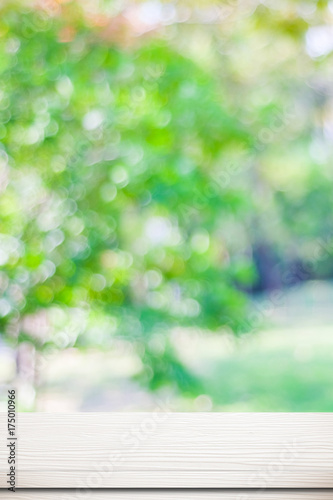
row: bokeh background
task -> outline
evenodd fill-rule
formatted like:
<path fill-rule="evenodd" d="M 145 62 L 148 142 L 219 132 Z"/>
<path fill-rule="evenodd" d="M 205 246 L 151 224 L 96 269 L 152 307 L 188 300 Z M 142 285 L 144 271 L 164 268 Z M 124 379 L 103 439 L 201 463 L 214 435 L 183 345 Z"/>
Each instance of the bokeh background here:
<path fill-rule="evenodd" d="M 19 388 L 18 404 L 21 411 L 92 411 L 149 410 L 161 405 L 175 411 L 333 411 L 333 305 L 332 141 L 333 137 L 333 2 L 313 0 L 148 1 L 121 0 L 87 1 L 42 0 L 0 3 L 0 386 L 4 395 L 7 386 Z"/>

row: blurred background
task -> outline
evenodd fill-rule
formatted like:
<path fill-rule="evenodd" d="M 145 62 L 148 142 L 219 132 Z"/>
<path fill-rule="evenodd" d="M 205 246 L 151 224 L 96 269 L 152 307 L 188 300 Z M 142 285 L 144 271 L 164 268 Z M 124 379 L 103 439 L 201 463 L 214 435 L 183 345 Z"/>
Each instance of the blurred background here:
<path fill-rule="evenodd" d="M 20 411 L 117 411 L 152 410 L 157 406 L 176 411 L 333 411 L 333 280 L 332 155 L 333 123 L 333 2 L 322 0 L 139 1 L 131 0 L 79 1 L 43 0 L 0 3 L 0 391 L 5 396 L 7 387 L 17 387 Z"/>

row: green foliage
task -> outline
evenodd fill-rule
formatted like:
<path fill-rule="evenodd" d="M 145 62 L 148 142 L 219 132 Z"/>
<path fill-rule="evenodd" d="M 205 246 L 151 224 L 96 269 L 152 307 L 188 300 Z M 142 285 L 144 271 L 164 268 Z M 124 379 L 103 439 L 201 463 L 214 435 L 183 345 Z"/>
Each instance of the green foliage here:
<path fill-rule="evenodd" d="M 311 77 L 313 65 L 303 47 L 308 24 L 301 16 L 275 13 L 262 5 L 251 17 L 240 18 L 233 32 L 225 35 L 214 28 L 209 32 L 201 26 L 202 52 L 192 40 L 200 39 L 195 27 L 175 27 L 173 38 L 156 35 L 129 43 L 122 36 L 92 24 L 74 3 L 67 6 L 63 15 L 50 15 L 10 4 L 2 7 L 0 26 L 0 100 L 1 252 L 1 334 L 10 342 L 29 340 L 42 350 L 54 343 L 59 347 L 59 333 L 65 334 L 60 347 L 109 347 L 118 336 L 139 345 L 143 364 L 143 380 L 154 388 L 171 381 L 184 391 L 196 384 L 179 362 L 168 336 L 175 326 L 210 328 L 216 330 L 231 327 L 235 333 L 242 331 L 246 322 L 247 300 L 245 292 L 257 281 L 252 249 L 263 242 L 275 247 L 280 259 L 288 264 L 288 257 L 303 259 L 306 253 L 295 247 L 301 236 L 307 241 L 326 235 L 331 225 L 330 200 L 331 179 L 319 164 L 315 155 L 309 158 L 303 148 L 316 138 L 308 120 L 322 104 L 302 104 L 313 92 L 303 85 L 303 97 L 299 91 L 299 78 L 294 65 L 296 55 L 304 64 L 304 80 Z M 152 348 L 156 334 L 165 337 L 163 351 Z M 273 36 L 275 42 L 265 44 L 265 57 L 258 56 L 258 47 Z M 215 47 L 205 60 L 203 54 L 206 47 Z M 279 61 L 271 63 L 278 47 Z"/>
<path fill-rule="evenodd" d="M 157 328 L 166 334 L 176 325 L 198 325 L 211 328 L 220 328 L 229 321 L 241 319 L 245 306 L 244 295 L 234 287 L 235 280 L 248 282 L 248 271 L 240 269 L 237 258 L 234 264 L 229 262 L 221 229 L 224 217 L 241 213 L 247 205 L 231 188 L 223 193 L 212 185 L 210 172 L 225 148 L 242 149 L 250 140 L 245 128 L 222 107 L 214 79 L 189 59 L 179 54 L 162 41 L 152 40 L 129 50 L 97 38 L 79 21 L 72 20 L 77 35 L 71 43 L 59 42 L 62 19 L 48 20 L 40 31 L 34 22 L 35 13 L 22 13 L 11 8 L 1 16 L 1 52 L 7 56 L 2 61 L 2 168 L 8 184 L 1 197 L 1 229 L 4 245 L 2 280 L 6 284 L 4 296 L 8 307 L 2 319 L 2 333 L 10 338 L 15 323 L 20 340 L 29 339 L 42 349 L 64 325 L 73 311 L 83 311 L 82 324 L 75 328 L 67 344 L 88 347 L 98 342 L 89 331 L 95 325 L 103 330 L 103 346 L 108 336 L 119 335 L 148 342 Z M 163 358 L 159 360 L 146 348 L 145 360 L 151 371 L 153 388 L 174 378 L 180 386 L 187 376 L 168 343 Z M 39 336 L 24 319 L 46 313 L 47 335 Z M 64 323 L 57 324 L 57 314 L 65 315 Z"/>

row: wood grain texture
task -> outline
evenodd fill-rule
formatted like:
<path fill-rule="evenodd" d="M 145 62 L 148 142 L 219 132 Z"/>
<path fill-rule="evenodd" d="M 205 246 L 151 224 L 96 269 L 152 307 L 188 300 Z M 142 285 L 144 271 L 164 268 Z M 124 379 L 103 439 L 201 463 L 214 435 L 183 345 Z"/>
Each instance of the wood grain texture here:
<path fill-rule="evenodd" d="M 12 493 L 4 490 L 0 490 L 0 500 L 33 500 L 138 500 L 241 500 L 332 500 L 333 496 L 333 492 L 325 491 L 276 491 L 272 492 L 268 491 L 253 492 L 244 490 L 225 491 L 199 490 L 195 491 L 177 490 L 168 491 L 158 490 L 133 490 L 129 491 L 123 490 L 117 490 L 113 491 L 107 490 L 91 490 L 86 492 L 71 490 L 36 490 L 16 491 L 14 498 Z"/>
<path fill-rule="evenodd" d="M 333 417 L 331 413 L 237 413 L 162 413 L 88 413 L 68 414 L 26 413 L 18 415 L 18 441 L 17 452 L 18 464 L 17 487 L 24 488 L 221 488 L 333 488 Z M 7 459 L 3 433 L 0 435 L 0 488 L 6 488 Z M 0 429 L 6 429 L 6 414 L 0 416 Z"/>

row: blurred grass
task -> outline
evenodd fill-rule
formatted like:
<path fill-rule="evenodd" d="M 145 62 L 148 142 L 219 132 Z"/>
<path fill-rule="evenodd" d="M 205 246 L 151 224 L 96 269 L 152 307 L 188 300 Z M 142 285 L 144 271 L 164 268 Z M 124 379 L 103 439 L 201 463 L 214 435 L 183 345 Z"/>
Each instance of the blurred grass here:
<path fill-rule="evenodd" d="M 230 340 L 223 344 L 217 339 L 213 340 L 210 347 L 204 351 L 204 346 L 200 346 L 200 352 L 205 354 L 196 368 L 202 378 L 205 389 L 212 399 L 213 408 L 225 411 L 246 411 L 329 412 L 333 411 L 333 387 L 332 383 L 333 345 L 332 325 L 333 315 L 331 304 L 333 285 L 328 282 L 314 281 L 299 285 L 283 292 L 283 299 L 279 306 L 273 309 L 266 319 L 267 327 L 249 337 L 239 346 Z M 267 295 L 263 295 L 257 303 L 256 310 L 267 301 Z"/>
<path fill-rule="evenodd" d="M 254 339 L 244 349 L 236 350 L 223 360 L 211 359 L 206 363 L 206 372 L 203 377 L 204 384 L 212 399 L 214 407 L 224 411 L 244 411 L 329 412 L 333 411 L 333 388 L 331 375 L 333 363 L 333 339 L 330 327 L 321 326 L 308 329 L 291 329 L 282 331 L 278 329 L 263 332 L 258 338 Z"/>

